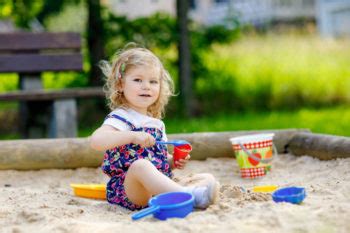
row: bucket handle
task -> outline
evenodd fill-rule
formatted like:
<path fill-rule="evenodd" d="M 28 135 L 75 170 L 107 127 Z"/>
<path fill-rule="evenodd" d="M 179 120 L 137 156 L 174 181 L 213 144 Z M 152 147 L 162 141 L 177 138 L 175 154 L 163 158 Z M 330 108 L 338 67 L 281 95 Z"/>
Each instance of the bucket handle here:
<path fill-rule="evenodd" d="M 137 220 L 141 218 L 146 217 L 148 215 L 158 212 L 160 210 L 160 206 L 156 205 L 157 206 L 152 206 L 144 209 L 132 215 L 132 220 Z"/>
<path fill-rule="evenodd" d="M 248 156 L 256 161 L 260 161 L 259 162 L 267 164 L 268 163 L 272 160 L 272 158 L 264 159 L 259 158 L 257 157 L 246 149 L 241 143 L 238 143 L 238 144 L 241 148 Z M 274 145 L 273 143 L 272 145 L 274 153 L 275 156 L 277 154 L 277 150 L 275 146 Z"/>

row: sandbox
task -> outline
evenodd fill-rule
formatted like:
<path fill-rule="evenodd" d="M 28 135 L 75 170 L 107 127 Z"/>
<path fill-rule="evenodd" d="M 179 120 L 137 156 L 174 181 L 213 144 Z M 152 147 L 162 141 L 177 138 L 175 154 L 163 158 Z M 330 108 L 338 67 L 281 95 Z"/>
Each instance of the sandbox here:
<path fill-rule="evenodd" d="M 24 169 L 24 161 L 19 162 L 17 168 L 4 168 L 0 173 L 0 201 L 2 205 L 0 209 L 0 226 L 1 232 L 105 232 L 109 231 L 118 232 L 126 231 L 137 232 L 276 232 L 350 232 L 350 223 L 348 219 L 350 215 L 350 158 L 346 149 L 349 142 L 349 138 L 310 134 L 310 132 L 288 131 L 294 133 L 289 138 L 285 135 L 284 142 L 278 141 L 277 146 L 279 153 L 272 163 L 272 171 L 264 177 L 253 179 L 241 179 L 239 168 L 234 157 L 229 140 L 227 150 L 228 155 L 222 156 L 222 151 L 206 157 L 199 153 L 201 140 L 185 135 L 170 135 L 174 138 L 181 138 L 190 141 L 194 147 L 194 160 L 190 161 L 187 167 L 183 170 L 175 170 L 175 176 L 179 177 L 197 173 L 210 172 L 220 181 L 221 185 L 219 202 L 211 206 L 206 210 L 197 210 L 183 219 L 170 219 L 166 221 L 160 221 L 151 217 L 136 221 L 131 220 L 132 212 L 117 206 L 113 206 L 102 200 L 87 199 L 74 196 L 69 183 L 97 183 L 106 182 L 107 178 L 97 166 L 103 159 L 98 157 L 92 166 L 66 168 L 63 163 L 58 163 L 58 168 L 45 169 L 36 167 Z M 307 197 L 301 204 L 297 205 L 286 203 L 274 203 L 269 193 L 253 193 L 251 188 L 258 185 L 299 186 L 306 187 Z M 11 159 L 11 152 L 7 154 L 8 158 L 4 158 L 4 153 L 0 152 L 1 166 L 9 166 Z M 69 160 L 64 149 L 60 153 L 68 164 Z M 331 146 L 326 143 L 338 143 L 336 150 L 330 150 Z M 22 142 L 22 159 L 26 159 L 24 146 Z M 312 156 L 303 155 L 301 150 L 307 150 Z M 211 134 L 200 134 L 202 138 L 210 138 Z M 312 140 L 325 142 L 318 146 Z M 329 148 L 318 153 L 316 148 Z M 73 143 L 71 147 L 73 151 L 79 147 Z M 231 137 L 234 133 L 224 133 L 226 137 Z M 45 159 L 54 165 L 52 157 Z M 278 135 L 282 132 L 284 136 L 285 131 L 273 131 Z M 35 161 L 31 161 L 30 166 L 35 165 Z M 310 145 L 303 149 L 302 145 Z M 48 166 L 48 162 L 40 166 Z M 2 146 L 3 150 L 10 147 Z M 90 160 L 85 158 L 82 163 Z M 317 159 L 317 154 L 323 155 Z"/>

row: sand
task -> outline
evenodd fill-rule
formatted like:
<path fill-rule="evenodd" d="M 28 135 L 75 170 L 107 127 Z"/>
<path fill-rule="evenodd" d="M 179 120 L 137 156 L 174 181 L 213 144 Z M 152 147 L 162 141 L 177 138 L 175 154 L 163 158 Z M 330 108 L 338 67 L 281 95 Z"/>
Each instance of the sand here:
<path fill-rule="evenodd" d="M 272 172 L 263 178 L 248 180 L 240 178 L 238 168 L 235 160 L 231 158 L 209 159 L 205 161 L 191 161 L 184 170 L 177 170 L 174 175 L 179 176 L 194 173 L 211 172 L 222 183 L 219 202 L 211 206 L 206 210 L 196 210 L 184 219 L 170 219 L 166 221 L 160 221 L 150 216 L 137 221 L 131 221 L 132 212 L 117 206 L 113 206 L 102 200 L 87 199 L 74 196 L 69 183 L 96 183 L 105 182 L 107 178 L 99 168 L 85 168 L 65 170 L 17 171 L 12 170 L 0 171 L 0 232 L 134 232 L 270 232 L 306 232 L 333 233 L 350 232 L 350 158 L 327 161 L 322 161 L 307 156 L 299 157 L 283 154 L 274 160 Z M 287 203 L 275 203 L 269 194 L 253 193 L 249 191 L 255 185 L 274 184 L 281 187 L 290 186 L 301 186 L 306 188 L 307 196 L 303 203 L 299 205 L 295 205 Z"/>

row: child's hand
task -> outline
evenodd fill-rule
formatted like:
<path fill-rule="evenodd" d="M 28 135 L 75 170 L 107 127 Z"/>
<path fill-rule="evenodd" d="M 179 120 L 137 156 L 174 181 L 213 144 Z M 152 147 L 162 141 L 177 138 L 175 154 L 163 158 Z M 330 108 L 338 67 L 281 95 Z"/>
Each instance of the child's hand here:
<path fill-rule="evenodd" d="M 180 169 L 184 169 L 185 165 L 186 165 L 190 158 L 190 155 L 187 155 L 185 159 L 180 159 L 176 161 L 174 161 L 174 164 L 176 168 Z"/>
<path fill-rule="evenodd" d="M 142 147 L 150 147 L 154 145 L 155 143 L 155 138 L 149 134 L 144 132 L 134 132 L 132 143 L 137 144 L 138 144 Z"/>

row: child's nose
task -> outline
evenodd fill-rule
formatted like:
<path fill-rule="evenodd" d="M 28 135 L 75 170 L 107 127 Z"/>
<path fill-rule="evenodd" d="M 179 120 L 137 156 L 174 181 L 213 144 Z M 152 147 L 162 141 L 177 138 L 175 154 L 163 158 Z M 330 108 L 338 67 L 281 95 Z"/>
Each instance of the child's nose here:
<path fill-rule="evenodd" d="M 143 82 L 142 85 L 143 83 L 142 88 L 145 89 L 149 89 L 150 87 L 150 86 L 149 82 Z"/>

